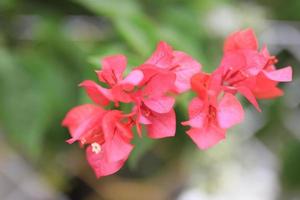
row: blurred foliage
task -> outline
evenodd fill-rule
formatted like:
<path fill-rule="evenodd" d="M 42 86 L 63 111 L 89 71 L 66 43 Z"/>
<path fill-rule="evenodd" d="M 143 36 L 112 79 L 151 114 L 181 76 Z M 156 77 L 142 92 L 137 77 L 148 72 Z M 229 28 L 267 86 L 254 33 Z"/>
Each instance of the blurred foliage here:
<path fill-rule="evenodd" d="M 158 41 L 165 40 L 175 48 L 185 51 L 201 62 L 205 71 L 211 71 L 217 66 L 221 56 L 222 48 L 222 39 L 211 33 L 204 24 L 206 18 L 209 11 L 219 5 L 235 5 L 240 1 L 228 0 L 140 0 L 47 0 L 43 1 L 33 0 L 0 0 L 0 9 L 0 124 L 9 142 L 39 167 L 49 170 L 56 163 L 50 162 L 58 153 L 73 148 L 63 142 L 68 138 L 68 133 L 60 124 L 65 114 L 71 107 L 89 101 L 83 91 L 76 86 L 83 80 L 96 78 L 93 71 L 100 67 L 99 59 L 105 55 L 119 53 L 125 54 L 129 60 L 129 67 L 134 67 L 148 57 Z M 297 142 L 289 145 L 294 136 L 289 136 L 284 141 L 286 146 L 277 149 L 278 141 L 282 141 L 283 135 L 287 132 L 280 121 L 282 103 L 278 102 L 265 107 L 268 119 L 266 126 L 260 130 L 258 136 L 277 153 L 282 155 L 282 179 L 285 185 L 300 188 L 298 169 L 300 165 L 299 152 L 299 146 Z M 145 138 L 134 141 L 135 145 L 134 151 L 130 158 L 128 172 L 145 168 L 140 177 L 148 176 L 157 169 L 150 170 L 150 165 L 143 163 L 143 155 L 149 159 L 160 160 L 176 159 L 184 147 L 193 144 L 184 133 L 184 128 L 178 124 L 177 131 L 177 139 L 171 141 L 167 139 L 158 142 Z M 299 20 L 300 1 L 286 1 L 258 0 L 271 14 L 275 19 L 285 19 Z M 84 34 L 89 31 L 85 26 L 71 27 L 69 23 L 73 15 L 80 16 L 91 16 L 100 31 L 97 36 Z M 178 120 L 183 121 L 186 117 L 187 102 L 191 98 L 191 94 L 184 94 L 179 97 L 176 108 Z M 63 175 L 60 179 L 64 179 L 66 169 L 54 167 L 55 174 Z M 168 151 L 159 148 L 160 154 L 156 154 L 157 148 L 165 145 Z M 276 137 L 269 133 L 276 131 L 280 132 Z M 73 37 L 74 32 L 80 35 Z M 162 163 L 153 167 L 161 167 Z"/>

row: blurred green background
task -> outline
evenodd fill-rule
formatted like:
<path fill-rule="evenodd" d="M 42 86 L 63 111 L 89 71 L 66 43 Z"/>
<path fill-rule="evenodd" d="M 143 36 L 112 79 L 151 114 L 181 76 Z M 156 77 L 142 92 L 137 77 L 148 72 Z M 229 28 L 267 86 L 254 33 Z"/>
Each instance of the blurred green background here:
<path fill-rule="evenodd" d="M 193 200 L 300 200 L 300 84 L 299 73 L 300 51 L 300 1 L 296 0 L 117 0 L 0 0 L 0 194 L 0 200 L 46 200 L 50 199 L 91 200 L 107 199 L 116 200 L 158 200 L 162 199 Z M 93 71 L 100 68 L 99 60 L 105 55 L 122 53 L 128 56 L 130 66 L 135 66 L 143 62 L 153 51 L 158 41 L 163 40 L 169 43 L 175 48 L 186 52 L 202 63 L 204 71 L 210 72 L 218 66 L 222 55 L 222 42 L 229 33 L 247 27 L 252 27 L 256 32 L 261 44 L 266 43 L 280 60 L 279 66 L 292 65 L 294 72 L 294 82 L 281 85 L 286 92 L 285 96 L 275 100 L 259 101 L 264 111 L 258 114 L 245 100 L 246 119 L 244 123 L 230 130 L 226 141 L 207 151 L 199 151 L 189 138 L 184 133 L 185 129 L 178 124 L 176 138 L 155 141 L 145 138 L 135 141 L 136 147 L 125 167 L 115 175 L 97 180 L 85 159 L 84 151 L 75 144 L 69 145 L 64 142 L 69 136 L 67 130 L 61 127 L 61 122 L 65 114 L 70 108 L 89 101 L 86 95 L 77 85 L 85 79 L 97 79 Z M 178 97 L 176 108 L 178 122 L 187 119 L 186 113 L 187 103 L 191 97 L 188 93 Z"/>

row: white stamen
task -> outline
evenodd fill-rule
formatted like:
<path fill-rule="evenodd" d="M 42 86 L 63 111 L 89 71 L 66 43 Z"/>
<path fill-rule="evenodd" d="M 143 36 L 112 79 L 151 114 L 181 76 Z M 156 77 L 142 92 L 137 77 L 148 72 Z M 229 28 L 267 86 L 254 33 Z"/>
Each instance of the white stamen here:
<path fill-rule="evenodd" d="M 101 152 L 101 145 L 95 142 L 91 144 L 92 148 L 92 152 L 96 153 L 97 154 Z"/>

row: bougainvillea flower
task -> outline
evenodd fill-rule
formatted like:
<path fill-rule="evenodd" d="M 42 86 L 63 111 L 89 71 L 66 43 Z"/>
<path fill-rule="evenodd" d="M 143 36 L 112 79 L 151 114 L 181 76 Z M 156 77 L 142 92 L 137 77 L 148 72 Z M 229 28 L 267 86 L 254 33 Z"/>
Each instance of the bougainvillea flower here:
<path fill-rule="evenodd" d="M 193 91 L 197 93 L 198 98 L 205 102 L 211 101 L 212 102 L 217 101 L 217 99 L 222 90 L 221 82 L 222 80 L 222 74 L 217 72 L 210 74 L 202 72 L 201 72 L 194 75 L 191 80 L 191 86 Z"/>
<path fill-rule="evenodd" d="M 172 88 L 175 92 L 180 93 L 187 91 L 190 87 L 190 79 L 195 73 L 199 72 L 201 68 L 201 64 L 199 63 L 187 54 L 181 51 L 174 51 L 171 46 L 164 42 L 159 42 L 155 51 L 151 56 L 144 64 L 149 64 L 168 71 L 174 73 L 176 77 L 173 88 Z"/>
<path fill-rule="evenodd" d="M 134 146 L 130 143 L 133 137 L 133 133 L 131 131 L 132 126 L 134 123 L 130 118 L 126 118 L 121 112 L 116 110 L 112 110 L 107 112 L 103 117 L 102 126 L 104 137 L 105 142 L 101 145 L 98 143 L 94 143 L 89 147 L 87 149 L 87 160 L 94 170 L 98 178 L 104 176 L 112 174 L 119 170 L 123 166 L 125 162 L 128 158 Z M 121 121 L 125 119 L 126 121 Z"/>
<path fill-rule="evenodd" d="M 277 70 L 274 65 L 278 62 L 275 56 L 270 56 L 270 55 L 265 45 L 259 53 L 263 58 L 258 59 L 264 65 L 256 65 L 259 66 L 255 72 L 259 72 L 255 78 L 248 79 L 248 87 L 243 86 L 242 90 L 244 94 L 248 94 L 248 100 L 252 101 L 253 104 L 256 105 L 255 98 L 273 98 L 279 96 L 283 94 L 282 90 L 277 87 L 278 82 L 287 82 L 292 80 L 292 71 L 291 67 L 287 67 Z M 245 30 L 239 31 L 232 34 L 227 38 L 224 44 L 224 53 L 232 52 L 236 53 L 244 50 L 251 50 L 257 53 L 258 51 L 258 46 L 257 39 L 253 30 L 251 29 L 247 29 Z M 250 56 L 249 58 L 252 60 L 256 60 L 255 57 Z M 250 81 L 251 80 L 252 87 L 249 85 Z M 236 61 L 239 59 L 231 59 Z"/>
<path fill-rule="evenodd" d="M 256 97 L 262 99 L 275 98 L 275 97 L 283 95 L 283 91 L 276 86 L 280 82 L 288 82 L 292 80 L 292 69 L 290 66 L 279 69 L 276 69 L 275 65 L 277 62 L 277 60 L 275 56 L 271 56 L 268 51 L 265 45 L 261 50 L 261 54 L 267 59 L 267 62 L 262 70 L 256 77 L 256 84 L 254 88 L 253 87 L 253 92 Z"/>
<path fill-rule="evenodd" d="M 173 107 L 175 102 L 174 98 L 166 95 L 173 85 L 175 78 L 175 74 L 166 72 L 162 72 L 156 74 L 152 77 L 143 85 L 143 89 L 137 92 L 134 96 L 135 106 L 133 110 L 137 113 L 137 129 L 139 134 L 141 134 L 140 124 L 144 124 L 146 127 L 148 136 L 152 138 L 160 138 L 174 136 L 176 127 L 176 120 L 175 113 Z"/>
<path fill-rule="evenodd" d="M 187 133 L 200 149 L 206 149 L 216 144 L 225 138 L 226 129 L 231 127 L 239 123 L 243 120 L 244 116 L 244 112 L 242 107 L 236 97 L 229 93 L 225 93 L 221 100 L 218 103 L 214 102 L 205 102 L 197 97 L 192 100 L 189 105 L 189 121 L 182 122 L 183 125 L 187 125 L 191 126 L 191 129 L 187 131 Z"/>
<path fill-rule="evenodd" d="M 85 88 L 87 93 L 94 102 L 101 105 L 107 105 L 111 101 L 115 102 L 117 105 L 119 101 L 127 103 L 132 101 L 128 93 L 143 80 L 143 72 L 139 70 L 133 70 L 128 76 L 123 79 L 123 73 L 125 70 L 127 62 L 126 57 L 122 55 L 116 55 L 112 56 L 106 57 L 102 60 L 102 70 L 96 71 L 99 81 L 107 84 L 108 88 L 104 88 L 93 81 L 89 80 L 84 81 L 79 85 Z"/>
<path fill-rule="evenodd" d="M 111 111 L 104 111 L 101 107 L 90 104 L 86 104 L 74 108 L 68 112 L 63 122 L 63 126 L 68 127 L 72 138 L 67 141 L 68 143 L 72 143 L 76 141 L 80 142 L 81 146 L 88 145 L 87 150 L 87 158 L 89 163 L 92 167 L 98 177 L 105 176 L 114 173 L 119 170 L 127 159 L 133 147 L 130 143 L 133 136 L 131 129 L 133 122 L 125 117 L 120 111 L 113 110 Z"/>
<path fill-rule="evenodd" d="M 248 101 L 259 111 L 261 111 L 254 94 L 253 90 L 256 84 L 256 76 L 259 74 L 266 64 L 268 60 L 260 53 L 258 51 L 258 43 L 254 31 L 251 29 L 247 29 L 235 32 L 228 36 L 225 41 L 224 46 L 224 55 L 221 62 L 220 66 L 217 70 L 221 71 L 223 74 L 223 83 L 225 91 L 230 92 L 234 94 L 238 92 L 245 96 Z"/>
<path fill-rule="evenodd" d="M 254 95 L 252 91 L 256 84 L 255 78 L 262 70 L 267 62 L 266 58 L 258 52 L 251 50 L 243 49 L 238 51 L 232 51 L 224 54 L 224 56 L 219 67 L 216 71 L 216 73 L 221 73 L 223 77 L 222 78 L 222 84 L 225 91 L 234 94 L 238 92 L 245 96 L 248 101 L 253 104 L 255 108 L 259 111 L 261 111 Z"/>
<path fill-rule="evenodd" d="M 133 136 L 132 128 L 136 128 L 138 135 L 142 137 L 142 126 L 146 128 L 146 133 L 149 137 L 154 139 L 174 136 L 176 131 L 176 116 L 173 108 L 175 103 L 175 96 L 190 89 L 198 95 L 188 104 L 189 120 L 181 123 L 191 128 L 186 132 L 200 149 L 206 149 L 215 145 L 225 138 L 227 129 L 241 122 L 244 117 L 244 110 L 235 95 L 239 93 L 242 95 L 260 111 L 256 98 L 272 98 L 282 95 L 283 91 L 277 87 L 278 83 L 292 81 L 292 71 L 291 67 L 276 69 L 275 65 L 277 61 L 276 57 L 270 55 L 266 47 L 259 51 L 256 37 L 252 29 L 246 29 L 234 33 L 228 36 L 224 44 L 224 54 L 219 67 L 210 74 L 201 72 L 201 64 L 185 53 L 180 51 L 174 51 L 171 46 L 164 42 L 159 43 L 155 51 L 145 62 L 134 69 L 124 78 L 124 73 L 127 63 L 126 57 L 122 55 L 116 55 L 105 57 L 102 61 L 102 69 L 96 72 L 101 85 L 91 80 L 84 81 L 79 85 L 84 87 L 87 93 L 96 104 L 86 104 L 71 109 L 67 114 L 62 124 L 68 128 L 71 136 L 66 142 L 71 143 L 78 142 L 81 147 L 86 147 L 86 156 L 97 177 L 107 176 L 116 172 L 124 165 L 134 147 L 131 143 Z M 108 105 L 112 101 L 117 108 L 121 102 L 128 108 L 124 103 L 130 103 L 131 112 L 125 113 L 118 110 L 105 110 L 101 107 Z"/>
<path fill-rule="evenodd" d="M 244 29 L 246 30 L 239 31 L 232 34 L 226 39 L 224 46 L 224 52 L 235 51 L 243 50 L 244 49 L 253 50 L 258 53 L 258 46 L 257 39 L 253 30 L 251 29 Z M 292 77 L 292 72 L 291 67 L 287 67 L 277 70 L 276 69 L 274 65 L 278 62 L 275 56 L 271 56 L 268 51 L 266 46 L 264 46 L 259 54 L 262 55 L 265 59 L 266 60 L 261 62 L 266 62 L 262 69 L 262 73 L 268 78 L 271 80 L 279 82 L 286 82 L 291 81 Z M 255 58 L 251 56 L 250 55 L 250 59 L 255 60 Z"/>
<path fill-rule="evenodd" d="M 224 45 L 224 52 L 235 51 L 235 50 L 246 49 L 257 50 L 258 48 L 258 43 L 255 34 L 253 30 L 249 28 L 244 30 L 235 32 L 229 35 L 226 39 Z"/>

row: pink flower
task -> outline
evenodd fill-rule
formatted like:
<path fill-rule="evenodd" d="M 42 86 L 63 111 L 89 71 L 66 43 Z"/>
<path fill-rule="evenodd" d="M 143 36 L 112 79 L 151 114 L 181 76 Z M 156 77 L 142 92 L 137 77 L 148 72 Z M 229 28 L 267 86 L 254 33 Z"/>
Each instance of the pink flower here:
<path fill-rule="evenodd" d="M 62 124 L 68 128 L 72 137 L 67 143 L 72 143 L 78 140 L 82 146 L 87 144 L 87 160 L 95 172 L 98 178 L 112 174 L 119 170 L 124 164 L 133 148 L 133 145 L 130 143 L 133 136 L 131 129 L 133 123 L 131 119 L 126 117 L 119 111 L 115 110 L 109 111 L 105 111 L 98 106 L 90 104 L 85 104 L 71 109 L 67 114 Z"/>
<path fill-rule="evenodd" d="M 176 78 L 172 90 L 178 93 L 186 92 L 190 88 L 190 80 L 193 75 L 200 71 L 202 65 L 192 58 L 192 57 L 181 51 L 174 51 L 171 46 L 170 46 L 165 42 L 159 42 L 155 51 L 151 56 L 145 63 L 147 65 L 152 65 L 156 67 L 167 71 L 176 75 Z"/>
<path fill-rule="evenodd" d="M 238 91 L 243 95 L 260 111 L 256 98 L 271 98 L 282 95 L 282 91 L 277 86 L 277 82 L 287 82 L 292 80 L 292 71 L 291 67 L 288 67 L 277 70 L 274 65 L 278 60 L 273 56 L 270 56 L 265 46 L 260 53 L 258 50 L 258 46 L 256 36 L 251 28 L 231 34 L 226 40 L 224 46 L 225 55 L 221 63 L 221 67 L 226 75 L 224 78 L 225 88 L 229 91 L 233 92 Z"/>
<path fill-rule="evenodd" d="M 199 73 L 194 75 L 191 81 L 192 89 L 196 92 L 198 97 L 194 98 L 189 105 L 189 116 L 190 120 L 182 123 L 184 125 L 188 125 L 192 127 L 187 133 L 197 145 L 201 149 L 206 149 L 216 144 L 221 140 L 225 138 L 226 130 L 234 125 L 239 123 L 243 120 L 244 116 L 244 112 L 242 107 L 238 100 L 230 93 L 226 93 L 222 96 L 221 78 L 221 74 L 215 73 L 211 74 Z"/>
<path fill-rule="evenodd" d="M 242 49 L 240 50 L 232 51 L 225 53 L 223 57 L 220 65 L 216 72 L 222 74 L 222 84 L 225 91 L 234 94 L 238 92 L 245 96 L 249 102 L 253 104 L 255 108 L 259 111 L 261 111 L 254 95 L 252 91 L 256 84 L 256 76 L 260 73 L 267 61 L 264 56 L 254 50 Z"/>
<path fill-rule="evenodd" d="M 262 70 L 256 77 L 256 82 L 255 86 L 252 91 L 257 98 L 263 99 L 274 98 L 283 95 L 283 91 L 276 86 L 280 82 L 288 82 L 292 80 L 292 69 L 290 66 L 279 69 L 276 69 L 275 65 L 273 65 L 277 63 L 277 60 L 275 56 L 270 56 L 270 55 L 266 47 L 263 47 L 262 51 L 261 49 L 261 54 L 267 59 L 267 63 L 264 66 Z"/>
<path fill-rule="evenodd" d="M 69 111 L 61 124 L 68 128 L 71 136 L 66 142 L 70 143 L 79 142 L 81 147 L 87 146 L 86 151 L 87 160 L 98 178 L 115 173 L 122 167 L 128 158 L 133 148 L 131 142 L 133 138 L 132 128 L 135 126 L 139 135 L 142 135 L 141 126 L 144 126 L 150 138 L 161 138 L 174 136 L 176 131 L 176 116 L 173 108 L 175 103 L 175 95 L 191 89 L 196 93 L 197 97 L 193 98 L 188 107 L 189 119 L 181 124 L 191 126 L 187 133 L 200 149 L 206 149 L 213 146 L 225 138 L 227 129 L 241 122 L 244 117 L 244 111 L 241 104 L 235 96 L 238 92 L 246 98 L 260 111 L 256 98 L 272 98 L 284 94 L 276 85 L 280 82 L 287 82 L 292 80 L 292 71 L 291 67 L 276 69 L 277 58 L 270 55 L 266 47 L 259 51 L 256 36 L 250 28 L 231 34 L 226 40 L 224 46 L 224 55 L 219 67 L 211 74 L 200 72 L 201 64 L 185 53 L 180 51 L 175 51 L 166 42 L 160 42 L 155 51 L 148 60 L 124 77 L 123 76 L 127 63 L 126 57 L 122 55 L 117 55 L 106 57 L 102 60 L 102 69 L 96 72 L 99 80 L 106 85 L 100 85 L 90 80 L 83 81 L 80 85 L 84 88 L 89 96 L 97 105 L 87 104 L 75 107 Z M 118 110 L 105 110 L 100 106 L 107 106 L 112 101 L 117 108 L 120 103 L 130 103 L 131 113 L 125 114 Z"/>
<path fill-rule="evenodd" d="M 267 62 L 267 59 L 263 55 L 258 52 L 258 43 L 254 31 L 251 29 L 247 29 L 240 31 L 238 31 L 228 36 L 224 44 L 224 55 L 219 68 L 223 71 L 223 82 L 225 90 L 234 94 L 238 92 L 245 96 L 249 102 L 253 104 L 255 108 L 259 111 L 261 110 L 252 91 L 256 84 L 256 77 L 261 71 Z"/>
<path fill-rule="evenodd" d="M 187 131 L 187 133 L 200 149 L 206 149 L 216 144 L 220 141 L 224 139 L 226 134 L 226 129 L 231 127 L 234 125 L 239 123 L 243 120 L 244 116 L 243 108 L 239 102 L 233 95 L 229 93 L 225 93 L 221 100 L 218 102 L 206 102 L 201 99 L 197 97 L 192 100 L 189 105 L 189 121 L 182 122 L 183 125 L 187 125 L 191 126 L 191 129 Z"/>
<path fill-rule="evenodd" d="M 85 88 L 87 93 L 94 102 L 101 105 L 108 105 L 110 101 L 115 102 L 118 106 L 118 101 L 128 103 L 132 101 L 131 96 L 130 98 L 129 92 L 133 90 L 135 85 L 136 86 L 142 81 L 144 76 L 142 71 L 138 70 L 133 70 L 127 77 L 123 79 L 123 73 L 126 67 L 127 61 L 125 56 L 121 55 L 115 55 L 113 56 L 105 57 L 102 61 L 102 70 L 97 71 L 98 79 L 102 82 L 107 84 L 109 88 L 104 88 L 93 81 L 89 80 L 84 81 L 79 85 Z"/>
<path fill-rule="evenodd" d="M 176 100 L 172 97 L 164 95 L 170 90 L 173 85 L 175 78 L 175 74 L 166 72 L 161 72 L 155 74 L 144 83 L 142 90 L 137 91 L 133 96 L 134 101 L 135 105 L 133 112 L 137 113 L 137 117 L 136 121 L 138 133 L 141 135 L 141 131 L 140 124 L 144 124 L 146 127 L 148 136 L 152 138 L 160 138 L 174 136 L 176 127 L 176 120 L 175 113 L 173 107 Z"/>

